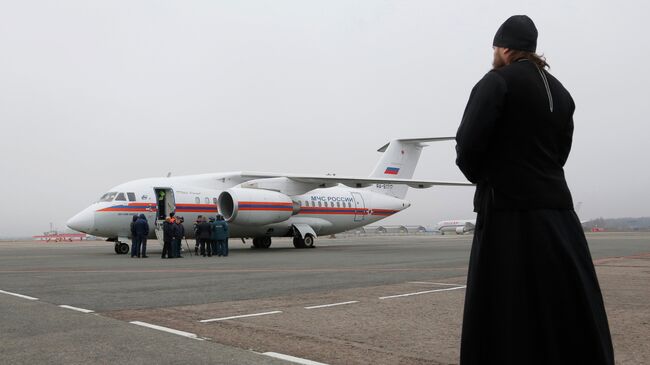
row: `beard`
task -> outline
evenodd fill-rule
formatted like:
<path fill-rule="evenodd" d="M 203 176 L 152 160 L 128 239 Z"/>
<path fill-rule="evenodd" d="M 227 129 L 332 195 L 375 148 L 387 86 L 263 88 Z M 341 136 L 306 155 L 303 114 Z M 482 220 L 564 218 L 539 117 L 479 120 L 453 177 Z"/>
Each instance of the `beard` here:
<path fill-rule="evenodd" d="M 492 63 L 493 69 L 498 69 L 503 67 L 506 66 L 506 61 L 502 56 L 501 54 L 495 51 L 494 54 L 493 61 Z"/>

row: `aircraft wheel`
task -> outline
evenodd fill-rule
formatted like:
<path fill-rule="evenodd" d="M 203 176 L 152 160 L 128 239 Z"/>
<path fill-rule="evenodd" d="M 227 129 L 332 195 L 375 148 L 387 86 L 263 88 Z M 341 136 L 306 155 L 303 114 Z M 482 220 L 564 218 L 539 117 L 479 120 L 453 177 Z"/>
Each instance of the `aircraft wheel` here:
<path fill-rule="evenodd" d="M 314 246 L 314 237 L 310 234 L 306 234 L 304 240 L 304 246 L 307 248 L 313 248 Z"/>
<path fill-rule="evenodd" d="M 116 254 L 120 254 L 119 249 L 119 244 L 117 243 L 115 243 L 114 248 L 114 250 Z"/>
<path fill-rule="evenodd" d="M 118 253 L 121 254 L 128 254 L 130 249 L 128 244 L 124 243 L 120 243 L 118 247 Z"/>
<path fill-rule="evenodd" d="M 305 242 L 301 237 L 297 236 L 293 238 L 293 244 L 295 248 L 306 248 L 305 243 Z"/>
<path fill-rule="evenodd" d="M 255 248 L 262 249 L 266 249 L 270 247 L 272 242 L 270 237 L 259 237 L 253 239 L 253 245 Z"/>

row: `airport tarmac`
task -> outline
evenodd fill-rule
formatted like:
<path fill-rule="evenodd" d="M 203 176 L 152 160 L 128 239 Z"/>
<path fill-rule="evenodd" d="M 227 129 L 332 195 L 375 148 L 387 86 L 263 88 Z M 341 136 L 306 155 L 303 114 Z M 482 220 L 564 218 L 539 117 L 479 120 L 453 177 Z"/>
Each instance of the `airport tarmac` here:
<path fill-rule="evenodd" d="M 465 282 L 472 236 L 372 236 L 316 240 L 317 248 L 296 250 L 288 240 L 275 240 L 270 250 L 254 250 L 233 239 L 229 258 L 190 257 L 187 252 L 183 259 L 161 260 L 158 242 L 149 241 L 149 259 L 139 259 L 115 255 L 112 244 L 99 241 L 77 243 L 0 242 L 0 355 L 4 364 L 42 363 L 65 364 L 109 363 L 286 364 L 293 363 L 277 358 L 285 355 L 302 364 L 457 364 Z M 604 295 L 618 364 L 650 364 L 650 286 L 650 233 L 600 233 L 587 235 Z"/>

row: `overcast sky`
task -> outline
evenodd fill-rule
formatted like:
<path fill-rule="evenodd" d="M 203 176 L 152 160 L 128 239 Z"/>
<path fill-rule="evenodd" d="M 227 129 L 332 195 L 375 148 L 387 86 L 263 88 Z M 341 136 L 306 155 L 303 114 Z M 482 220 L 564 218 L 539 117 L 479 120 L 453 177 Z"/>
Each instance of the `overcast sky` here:
<path fill-rule="evenodd" d="M 565 171 L 575 202 L 583 202 L 580 218 L 650 216 L 649 172 L 650 54 L 647 1 L 351 1 L 281 1 L 1 1 L 0 5 L 0 59 L 1 187 L 0 236 L 32 235 L 47 230 L 50 222 L 63 229 L 67 219 L 94 201 L 113 185 L 144 177 L 244 170 L 367 176 L 380 156 L 376 149 L 392 138 L 454 136 L 471 88 L 490 69 L 492 54 L 491 42 L 497 27 L 512 14 L 528 14 L 539 29 L 538 51 L 545 54 L 554 74 L 570 90 L 576 102 L 574 146 Z M 445 218 L 472 218 L 472 187 L 440 187 L 408 192 L 414 206 L 384 222 L 432 225 Z M 424 150 L 415 178 L 463 180 L 454 163 L 454 142 L 439 142 Z"/>

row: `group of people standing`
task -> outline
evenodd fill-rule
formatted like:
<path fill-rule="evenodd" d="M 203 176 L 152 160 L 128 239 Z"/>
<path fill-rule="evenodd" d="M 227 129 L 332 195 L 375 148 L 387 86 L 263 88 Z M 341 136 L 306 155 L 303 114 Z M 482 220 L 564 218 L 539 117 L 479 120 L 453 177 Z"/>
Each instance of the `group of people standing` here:
<path fill-rule="evenodd" d="M 229 250 L 228 246 L 229 228 L 227 223 L 220 213 L 215 217 L 207 217 L 199 215 L 194 224 L 194 231 L 196 240 L 195 253 L 204 257 L 219 256 L 228 256 Z M 162 226 L 163 238 L 163 247 L 161 258 L 182 258 L 181 253 L 182 240 L 185 238 L 184 218 L 180 216 L 175 216 L 173 211 L 165 220 Z M 131 257 L 146 258 L 146 247 L 147 237 L 149 233 L 149 226 L 144 214 L 137 216 L 133 216 L 133 220 L 131 223 L 131 234 L 132 240 Z"/>
<path fill-rule="evenodd" d="M 163 249 L 161 258 L 183 258 L 180 253 L 182 240 L 185 236 L 185 230 L 183 224 L 184 218 L 180 216 L 175 216 L 173 211 L 168 218 L 167 216 L 162 226 L 163 234 Z"/>
<path fill-rule="evenodd" d="M 217 214 L 216 219 L 212 217 L 208 218 L 204 216 L 199 215 L 194 225 L 195 235 L 196 239 L 195 252 L 198 256 L 200 250 L 201 256 L 206 257 L 206 256 L 211 257 L 212 255 L 221 256 L 228 256 L 229 251 L 228 246 L 229 228 L 227 223 L 221 214 Z"/>

